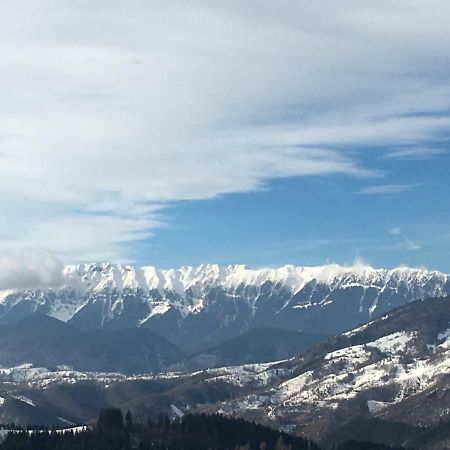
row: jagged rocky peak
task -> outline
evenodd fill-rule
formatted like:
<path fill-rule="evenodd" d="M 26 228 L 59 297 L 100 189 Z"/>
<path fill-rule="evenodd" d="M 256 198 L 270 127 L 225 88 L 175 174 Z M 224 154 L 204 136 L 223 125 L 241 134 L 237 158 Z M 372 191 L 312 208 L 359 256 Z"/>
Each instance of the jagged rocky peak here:
<path fill-rule="evenodd" d="M 0 323 L 9 323 L 36 313 L 46 314 L 81 327 L 98 328 L 108 327 L 119 328 L 146 326 L 181 345 L 191 341 L 217 344 L 255 327 L 267 326 L 290 330 L 334 334 L 347 330 L 403 304 L 422 298 L 443 296 L 450 293 L 449 276 L 443 273 L 413 268 L 377 269 L 361 264 L 348 267 L 334 264 L 314 267 L 300 267 L 289 265 L 276 268 L 263 268 L 251 269 L 244 265 L 230 265 L 204 264 L 197 266 L 184 266 L 177 269 L 162 269 L 152 266 L 140 267 L 107 263 L 91 263 L 65 266 L 63 273 L 63 284 L 58 288 L 0 292 Z"/>
<path fill-rule="evenodd" d="M 363 285 L 370 285 L 370 283 L 425 282 L 432 280 L 446 280 L 448 276 L 439 272 L 422 269 L 403 267 L 392 269 L 377 269 L 360 264 L 349 267 L 334 264 L 330 265 L 311 267 L 303 267 L 290 265 L 274 268 L 267 268 L 251 269 L 244 265 L 236 265 L 220 266 L 216 264 L 202 264 L 196 267 L 192 266 L 183 266 L 177 269 L 160 269 L 153 266 L 137 267 L 126 265 L 103 263 L 89 263 L 91 264 L 70 265 L 65 267 L 64 274 L 67 286 L 76 288 L 81 286 L 98 291 L 104 289 L 116 289 L 120 291 L 126 288 L 130 289 L 157 290 L 171 290 L 183 295 L 188 289 L 197 286 L 222 286 L 226 288 L 233 288 L 243 285 L 260 286 L 267 282 L 280 283 L 294 291 L 298 291 L 306 284 L 314 280 L 324 284 L 341 284 L 354 282 Z"/>

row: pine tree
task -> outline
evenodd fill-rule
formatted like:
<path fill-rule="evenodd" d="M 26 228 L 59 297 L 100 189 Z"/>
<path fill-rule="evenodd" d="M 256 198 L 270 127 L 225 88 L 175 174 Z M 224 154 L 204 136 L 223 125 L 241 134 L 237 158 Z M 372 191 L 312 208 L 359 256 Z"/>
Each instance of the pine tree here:
<path fill-rule="evenodd" d="M 109 408 L 101 410 L 97 423 L 97 428 L 101 430 L 121 430 L 123 427 L 123 416 L 122 411 L 118 408 Z"/>
<path fill-rule="evenodd" d="M 133 429 L 133 420 L 132 415 L 130 411 L 131 410 L 127 410 L 125 417 L 125 425 L 127 430 L 130 431 Z"/>
<path fill-rule="evenodd" d="M 275 450 L 286 450 L 286 447 L 282 436 L 280 435 L 279 439 L 277 441 L 276 445 Z"/>

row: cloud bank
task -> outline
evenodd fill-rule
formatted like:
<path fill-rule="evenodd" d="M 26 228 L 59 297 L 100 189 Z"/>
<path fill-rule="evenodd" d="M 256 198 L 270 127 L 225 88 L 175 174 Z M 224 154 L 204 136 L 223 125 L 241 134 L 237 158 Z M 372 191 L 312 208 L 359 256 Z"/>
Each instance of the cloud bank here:
<path fill-rule="evenodd" d="M 228 2 L 221 5 L 203 1 L 165 2 L 80 1 L 64 2 L 7 0 L 2 3 L 0 34 L 0 211 L 0 251 L 36 244 L 49 248 L 60 257 L 72 261 L 91 259 L 127 260 L 133 243 L 147 238 L 165 222 L 165 207 L 176 201 L 208 199 L 230 193 L 254 191 L 265 187 L 270 180 L 285 177 L 342 175 L 363 178 L 380 174 L 364 162 L 365 151 L 380 151 L 393 158 L 423 157 L 442 131 L 450 127 L 450 82 L 448 78 L 450 34 L 450 3 L 439 1 L 360 2 Z"/>
<path fill-rule="evenodd" d="M 22 251 L 0 257 L 0 290 L 21 289 L 29 289 L 55 287 L 59 286 L 63 281 L 63 266 L 62 262 L 49 252 L 39 248 L 35 247 L 31 248 L 22 249 Z"/>

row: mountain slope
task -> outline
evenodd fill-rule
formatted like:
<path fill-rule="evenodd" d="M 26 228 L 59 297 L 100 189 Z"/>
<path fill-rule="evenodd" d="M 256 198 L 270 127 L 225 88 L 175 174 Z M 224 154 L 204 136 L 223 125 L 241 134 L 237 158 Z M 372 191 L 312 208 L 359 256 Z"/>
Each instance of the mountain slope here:
<path fill-rule="evenodd" d="M 333 448 L 338 444 L 342 444 L 349 441 L 365 441 L 403 448 L 434 450 L 445 450 L 450 448 L 450 421 L 443 420 L 436 424 L 429 426 L 415 426 L 401 422 L 391 421 L 375 418 L 367 418 L 363 419 L 359 418 L 349 422 L 333 432 L 326 441 L 321 443 L 327 448 Z"/>
<path fill-rule="evenodd" d="M 21 320 L 13 325 L 0 326 L 0 366 L 11 367 L 29 363 L 39 367 L 53 368 L 59 366 L 68 366 L 76 370 L 119 372 L 124 374 L 139 373 L 147 373 L 171 369 L 192 370 L 286 359 L 325 339 L 325 336 L 277 329 L 261 328 L 252 330 L 209 350 L 185 357 L 174 345 L 145 328 L 134 328 L 114 330 L 82 330 L 48 316 L 37 314 Z"/>
<path fill-rule="evenodd" d="M 376 417 L 391 421 L 399 421 L 415 425 L 433 425 L 447 415 L 450 394 L 450 298 L 420 301 L 401 307 L 377 320 L 352 331 L 331 339 L 288 361 L 272 365 L 266 371 L 278 374 L 269 384 L 243 397 L 217 405 L 216 409 L 229 414 L 235 414 L 305 433 L 311 437 L 322 437 L 356 417 Z"/>
<path fill-rule="evenodd" d="M 8 367 L 29 363 L 39 367 L 53 367 L 64 365 L 80 370 L 131 373 L 146 373 L 165 370 L 171 365 L 183 359 L 184 355 L 172 344 L 149 330 L 141 328 L 127 329 L 114 331 L 100 330 L 80 330 L 56 319 L 47 316 L 37 315 L 22 320 L 13 325 L 0 327 L 0 365 Z"/>
<path fill-rule="evenodd" d="M 253 270 L 237 265 L 223 267 L 215 265 L 187 266 L 178 269 L 162 270 L 152 267 L 139 268 L 104 263 L 67 266 L 63 271 L 64 284 L 57 289 L 20 291 L 4 291 L 0 293 L 0 323 L 11 323 L 37 313 L 49 315 L 84 329 L 120 329 L 136 327 L 145 327 L 170 340 L 186 352 L 193 353 L 213 347 L 254 328 L 269 327 L 313 333 L 337 334 L 386 313 L 396 307 L 421 298 L 444 296 L 450 293 L 449 275 L 422 269 L 400 268 L 389 270 L 362 266 L 348 267 L 333 265 L 318 267 L 300 267 L 288 266 Z"/>
<path fill-rule="evenodd" d="M 418 448 L 443 449 L 450 440 L 448 408 L 450 397 L 450 298 L 439 298 L 409 303 L 363 326 L 322 342 L 286 361 L 262 364 L 251 364 L 198 371 L 190 374 L 175 373 L 135 376 L 117 374 L 99 374 L 59 369 L 51 371 L 26 366 L 0 370 L 0 419 L 19 418 L 26 423 L 33 415 L 29 405 L 34 404 L 43 418 L 61 417 L 73 421 L 88 421 L 100 407 L 115 406 L 132 410 L 134 415 L 147 416 L 168 413 L 175 417 L 190 412 L 218 412 L 228 415 L 239 416 L 288 431 L 299 432 L 317 440 L 332 444 L 341 440 L 364 438 L 363 430 L 387 444 Z M 112 333 L 108 331 L 81 331 L 55 321 L 48 323 L 52 330 L 61 328 L 69 340 L 72 333 Z"/>
<path fill-rule="evenodd" d="M 255 363 L 262 363 L 287 359 L 301 352 L 326 339 L 325 335 L 297 332 L 299 331 L 287 331 L 279 329 L 266 327 L 253 329 L 239 336 L 210 349 L 203 351 L 191 356 L 187 361 L 188 367 L 197 368 L 208 368 L 241 365 Z"/>

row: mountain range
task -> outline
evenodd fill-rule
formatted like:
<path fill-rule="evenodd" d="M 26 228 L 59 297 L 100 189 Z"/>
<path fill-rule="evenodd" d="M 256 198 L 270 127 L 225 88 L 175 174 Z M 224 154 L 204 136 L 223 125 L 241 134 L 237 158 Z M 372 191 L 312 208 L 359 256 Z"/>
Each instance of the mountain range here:
<path fill-rule="evenodd" d="M 148 374 L 128 376 L 115 373 L 82 372 L 63 367 L 48 369 L 26 365 L 0 370 L 0 420 L 24 423 L 40 420 L 49 423 L 86 422 L 93 419 L 100 408 L 111 406 L 132 410 L 135 417 L 157 417 L 159 413 L 168 413 L 176 418 L 190 412 L 218 412 L 225 415 L 240 417 L 287 431 L 301 434 L 332 447 L 339 440 L 360 439 L 367 433 L 371 440 L 402 448 L 445 449 L 450 443 L 450 429 L 448 425 L 450 386 L 450 298 L 437 298 L 409 303 L 362 326 L 337 336 L 332 337 L 285 361 L 260 364 L 249 364 L 183 373 Z"/>
<path fill-rule="evenodd" d="M 443 273 L 411 268 L 383 269 L 331 266 L 304 268 L 289 266 L 277 269 L 250 270 L 242 266 L 204 266 L 165 271 L 149 268 L 138 269 L 128 266 L 92 265 L 66 266 L 63 283 L 58 288 L 2 292 L 0 314 L 0 421 L 23 423 L 85 423 L 94 419 L 99 409 L 112 406 L 132 410 L 134 417 L 155 417 L 162 412 L 178 418 L 190 412 L 218 413 L 240 417 L 287 431 L 302 434 L 326 446 L 371 435 L 371 440 L 395 447 L 441 449 L 450 444 L 449 410 L 450 390 L 450 319 L 449 276 Z"/>
<path fill-rule="evenodd" d="M 264 369 L 265 377 L 273 380 L 248 394 L 216 405 L 216 409 L 226 414 L 237 414 L 307 435 L 317 439 L 337 430 L 352 419 L 375 418 L 417 426 L 432 426 L 448 418 L 448 403 L 450 396 L 450 298 L 419 301 L 400 307 L 376 320 L 353 330 L 327 340 L 289 360 L 271 365 Z"/>
<path fill-rule="evenodd" d="M 163 270 L 153 267 L 138 268 L 104 263 L 71 265 L 64 268 L 60 286 L 53 288 L 0 292 L 0 323 L 10 324 L 34 314 L 43 314 L 51 316 L 81 329 L 106 329 L 113 330 L 137 327 L 146 328 L 169 340 L 185 352 L 194 353 L 213 347 L 252 329 L 265 327 L 329 335 L 338 334 L 382 315 L 398 306 L 422 298 L 450 295 L 450 277 L 440 272 L 412 268 L 378 269 L 360 265 L 349 267 L 334 265 L 311 267 L 286 266 L 278 268 L 249 269 L 241 265 L 222 266 L 214 265 L 187 266 L 176 269 Z"/>
<path fill-rule="evenodd" d="M 322 335 L 268 328 L 258 328 L 209 349 L 193 354 L 186 354 L 165 338 L 161 337 L 147 328 L 139 327 L 115 330 L 101 329 L 80 329 L 52 317 L 36 314 L 9 325 L 0 325 L 0 362 L 3 367 L 13 367 L 25 364 L 46 368 L 69 367 L 78 371 L 103 372 L 115 372 L 128 375 L 137 374 L 151 374 L 176 370 L 191 371 L 224 366 L 273 361 L 289 358 L 307 349 L 326 338 Z"/>

